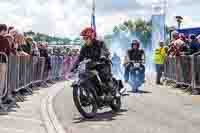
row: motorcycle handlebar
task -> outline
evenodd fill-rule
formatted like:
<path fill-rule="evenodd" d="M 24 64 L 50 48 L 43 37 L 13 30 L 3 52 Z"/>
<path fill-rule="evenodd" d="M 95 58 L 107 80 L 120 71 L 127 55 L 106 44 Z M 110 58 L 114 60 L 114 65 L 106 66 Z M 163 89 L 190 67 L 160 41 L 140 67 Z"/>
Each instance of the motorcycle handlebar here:
<path fill-rule="evenodd" d="M 141 61 L 128 61 L 127 64 L 133 63 L 137 63 L 144 64 L 145 63 L 144 60 L 139 60 Z"/>
<path fill-rule="evenodd" d="M 85 59 L 87 60 L 83 60 L 83 61 L 79 63 L 79 65 L 87 63 L 92 61 L 90 60 L 92 59 Z"/>

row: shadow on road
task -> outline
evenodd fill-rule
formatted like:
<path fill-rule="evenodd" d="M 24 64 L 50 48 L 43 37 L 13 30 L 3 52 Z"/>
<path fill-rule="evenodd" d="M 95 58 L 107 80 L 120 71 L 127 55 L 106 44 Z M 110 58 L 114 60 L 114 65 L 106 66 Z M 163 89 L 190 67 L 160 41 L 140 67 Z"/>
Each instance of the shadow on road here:
<path fill-rule="evenodd" d="M 87 119 L 82 117 L 74 118 L 74 122 L 72 122 L 76 124 L 86 122 L 92 122 L 90 121 L 94 122 L 97 121 L 95 122 L 102 121 L 111 121 L 116 120 L 115 117 L 120 115 L 124 115 L 121 113 L 129 111 L 125 109 L 121 109 L 119 112 L 115 113 L 113 111 L 109 111 L 101 113 L 97 113 L 96 117 L 91 119 Z"/>
<path fill-rule="evenodd" d="M 136 93 L 141 94 L 148 94 L 152 93 L 152 92 L 140 90 Z M 136 92 L 128 91 L 130 93 L 134 93 Z"/>

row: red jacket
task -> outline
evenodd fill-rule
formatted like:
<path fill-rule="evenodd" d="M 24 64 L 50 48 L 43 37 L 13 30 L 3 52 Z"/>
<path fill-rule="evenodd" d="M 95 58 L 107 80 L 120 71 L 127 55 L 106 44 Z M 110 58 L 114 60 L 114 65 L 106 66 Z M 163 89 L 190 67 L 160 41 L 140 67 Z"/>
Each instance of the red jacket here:
<path fill-rule="evenodd" d="M 4 52 L 8 55 L 9 55 L 11 51 L 8 39 L 2 36 L 0 36 L 0 52 Z"/>
<path fill-rule="evenodd" d="M 180 49 L 176 46 L 175 41 L 172 41 L 169 47 L 168 53 L 168 57 L 169 55 L 174 56 L 179 56 L 180 54 Z"/>

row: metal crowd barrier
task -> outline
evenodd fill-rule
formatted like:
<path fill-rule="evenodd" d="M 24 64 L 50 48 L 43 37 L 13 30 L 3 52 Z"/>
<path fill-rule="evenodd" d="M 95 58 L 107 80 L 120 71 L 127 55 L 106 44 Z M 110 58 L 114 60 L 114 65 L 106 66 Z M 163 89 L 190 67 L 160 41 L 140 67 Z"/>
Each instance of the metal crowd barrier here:
<path fill-rule="evenodd" d="M 195 88 L 199 88 L 200 90 L 200 56 L 195 56 L 194 59 L 194 70 L 193 74 L 194 72 L 193 79 L 194 79 L 193 86 Z"/>
<path fill-rule="evenodd" d="M 199 52 L 189 56 L 183 55 L 185 56 L 171 57 L 167 57 L 164 66 L 164 77 L 168 80 L 174 81 L 178 84 L 188 85 L 192 87 L 193 88 L 200 88 L 200 55 L 199 57 L 200 52 Z"/>
<path fill-rule="evenodd" d="M 12 91 L 17 92 L 22 89 L 27 87 L 31 84 L 32 84 L 44 81 L 43 80 L 43 79 L 45 60 L 43 57 L 39 57 L 21 56 L 9 56 L 9 76 L 8 74 L 9 79 L 8 81 L 9 87 Z"/>
<path fill-rule="evenodd" d="M 52 62 L 50 74 L 49 74 L 52 79 L 63 78 L 65 77 L 65 73 L 62 72 L 64 71 L 66 66 L 65 61 L 65 57 L 63 56 L 57 56 L 53 55 L 55 56 L 51 56 L 51 62 Z"/>
<path fill-rule="evenodd" d="M 63 67 L 62 71 L 62 75 L 64 75 L 64 78 L 67 79 L 70 77 L 70 71 L 73 65 L 73 60 L 71 56 L 65 56 L 63 63 L 63 65 L 62 69 Z"/>
<path fill-rule="evenodd" d="M 169 80 L 176 81 L 176 76 L 177 78 L 176 71 L 177 71 L 176 58 L 172 57 L 168 57 L 167 56 L 166 61 L 164 65 L 164 74 L 165 78 Z"/>
<path fill-rule="evenodd" d="M 65 77 L 65 73 L 62 73 L 65 71 L 66 67 L 65 58 L 64 56 L 56 56 L 54 55 L 49 57 L 48 59 L 44 57 L 28 56 L 17 56 L 11 55 L 8 57 L 5 53 L 1 52 L 0 53 L 0 98 L 5 96 L 9 93 L 7 92 L 12 93 L 12 92 L 16 93 L 20 91 L 22 89 L 28 89 L 30 85 L 36 84 L 37 83 L 41 83 L 45 82 L 49 80 L 54 80 L 60 78 Z M 71 60 L 70 65 L 73 65 L 73 60 Z"/>
<path fill-rule="evenodd" d="M 7 80 L 8 68 L 8 58 L 6 54 L 2 52 L 0 52 L 0 98 L 2 98 L 6 96 L 8 91 L 7 81 L 8 79 Z"/>
<path fill-rule="evenodd" d="M 61 56 L 56 56 L 54 55 L 50 57 L 51 62 L 52 66 L 51 64 L 51 70 L 49 76 L 49 78 L 51 78 L 55 80 L 56 79 L 60 77 L 61 75 L 60 76 L 60 71 L 63 61 Z"/>
<path fill-rule="evenodd" d="M 59 56 L 58 61 L 59 59 L 59 66 L 58 71 L 59 69 L 58 73 L 58 77 L 64 78 L 62 77 L 64 77 L 63 73 L 62 73 L 65 66 L 63 65 L 64 63 L 64 56 Z"/>
<path fill-rule="evenodd" d="M 177 81 L 175 81 L 179 84 L 183 84 L 190 85 L 192 84 L 192 56 L 181 56 L 176 58 L 177 60 Z"/>

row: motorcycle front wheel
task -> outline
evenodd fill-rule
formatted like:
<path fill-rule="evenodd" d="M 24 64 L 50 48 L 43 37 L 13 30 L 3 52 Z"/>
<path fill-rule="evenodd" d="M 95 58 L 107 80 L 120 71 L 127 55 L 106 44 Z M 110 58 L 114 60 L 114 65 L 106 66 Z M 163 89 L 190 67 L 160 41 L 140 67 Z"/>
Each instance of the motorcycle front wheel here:
<path fill-rule="evenodd" d="M 82 116 L 86 118 L 90 119 L 95 117 L 98 109 L 98 107 L 96 103 L 95 98 L 92 92 L 87 89 L 82 88 L 78 87 L 74 87 L 73 90 L 73 97 L 74 103 L 77 109 Z M 89 107 L 89 111 L 87 110 Z"/>

